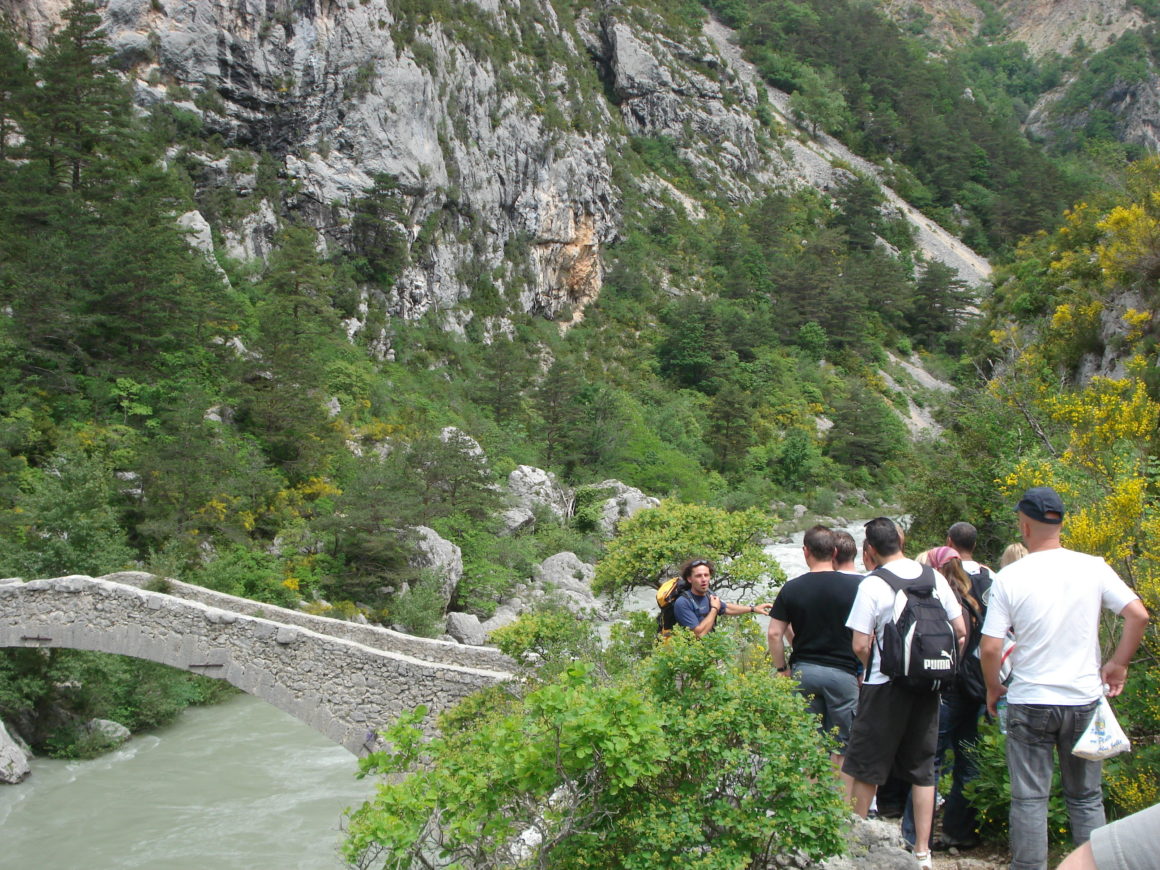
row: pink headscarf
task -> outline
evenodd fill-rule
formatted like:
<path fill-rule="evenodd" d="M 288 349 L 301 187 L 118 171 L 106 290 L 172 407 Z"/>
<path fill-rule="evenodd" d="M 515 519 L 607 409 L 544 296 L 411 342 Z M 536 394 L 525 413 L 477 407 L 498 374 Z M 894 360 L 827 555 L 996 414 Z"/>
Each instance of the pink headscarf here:
<path fill-rule="evenodd" d="M 937 570 L 941 570 L 951 559 L 961 559 L 960 554 L 953 547 L 943 545 L 928 551 L 928 557 L 930 566 Z"/>

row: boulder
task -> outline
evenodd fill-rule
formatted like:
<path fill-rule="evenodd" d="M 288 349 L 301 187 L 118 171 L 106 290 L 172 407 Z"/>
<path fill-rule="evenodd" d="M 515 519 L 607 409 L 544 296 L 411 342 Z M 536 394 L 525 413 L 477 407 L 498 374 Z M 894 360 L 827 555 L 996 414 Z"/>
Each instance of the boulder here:
<path fill-rule="evenodd" d="M 509 535 L 521 530 L 528 528 L 534 524 L 535 516 L 533 512 L 527 508 L 521 507 L 514 507 L 502 512 L 501 517 L 503 524 L 502 534 Z"/>
<path fill-rule="evenodd" d="M 906 850 L 898 824 L 881 820 L 852 817 L 853 823 L 846 836 L 847 854 L 826 860 L 819 866 L 824 870 L 913 870 L 918 865 L 915 856 Z"/>
<path fill-rule="evenodd" d="M 611 491 L 611 495 L 601 505 L 600 527 L 603 534 L 608 537 L 615 533 L 616 527 L 620 520 L 630 517 L 641 510 L 656 507 L 661 503 L 659 499 L 647 495 L 639 489 L 627 485 L 617 480 L 607 480 L 593 486 L 594 489 Z"/>
<path fill-rule="evenodd" d="M 415 548 L 410 561 L 411 567 L 429 570 L 439 579 L 439 593 L 444 605 L 449 603 L 463 575 L 463 567 L 462 552 L 458 546 L 443 538 L 434 530 L 425 526 L 417 526 L 412 528 L 416 534 Z"/>
<path fill-rule="evenodd" d="M 7 784 L 15 784 L 24 780 L 31 773 L 30 760 L 30 754 L 22 742 L 10 735 L 2 721 L 0 721 L 0 783 Z"/>
<path fill-rule="evenodd" d="M 534 569 L 534 577 L 540 583 L 553 586 L 558 589 L 572 591 L 591 596 L 590 584 L 594 574 L 594 567 L 582 561 L 573 552 L 561 552 L 547 558 Z"/>
<path fill-rule="evenodd" d="M 510 604 L 502 604 L 498 607 L 493 615 L 482 623 L 482 628 L 488 635 L 492 632 L 498 629 L 514 623 L 519 617 L 520 610 L 513 606 Z"/>
<path fill-rule="evenodd" d="M 608 618 L 608 614 L 594 595 L 590 587 L 594 572 L 594 567 L 583 562 L 572 552 L 562 552 L 547 558 L 533 570 L 533 587 L 529 594 L 534 598 L 555 600 L 577 615 L 594 615 L 603 619 Z"/>
<path fill-rule="evenodd" d="M 474 615 L 460 612 L 452 612 L 447 615 L 446 624 L 447 633 L 459 643 L 477 646 L 483 646 L 486 642 L 486 633 L 478 618 Z"/>
<path fill-rule="evenodd" d="M 508 490 L 515 507 L 522 508 L 533 513 L 536 507 L 547 507 L 561 522 L 571 514 L 572 502 L 572 492 L 558 483 L 554 474 L 532 466 L 520 465 L 510 473 L 508 480 Z"/>
<path fill-rule="evenodd" d="M 114 721 L 105 719 L 92 719 L 84 724 L 84 730 L 91 735 L 99 735 L 110 745 L 120 745 L 131 738 L 131 731 L 123 725 Z"/>

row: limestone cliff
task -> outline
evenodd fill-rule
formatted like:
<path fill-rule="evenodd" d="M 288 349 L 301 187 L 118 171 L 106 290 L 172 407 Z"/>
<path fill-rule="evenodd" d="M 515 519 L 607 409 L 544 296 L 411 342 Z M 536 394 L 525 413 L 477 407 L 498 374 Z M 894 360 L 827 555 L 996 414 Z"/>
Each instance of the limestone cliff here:
<path fill-rule="evenodd" d="M 473 315 L 463 303 L 487 283 L 513 308 L 561 320 L 573 319 L 601 292 L 603 253 L 621 232 L 624 184 L 655 190 L 666 188 L 662 179 L 616 177 L 614 159 L 635 135 L 668 135 L 702 178 L 734 201 L 747 201 L 774 185 L 812 184 L 824 190 L 834 183 L 835 144 L 776 133 L 758 123 L 759 89 L 720 27 L 708 35 L 631 6 L 554 4 L 551 0 L 453 0 L 443 3 L 396 0 L 96 0 L 116 62 L 133 84 L 136 101 L 142 108 L 165 101 L 199 122 L 208 146 L 200 153 L 181 155 L 201 191 L 229 191 L 242 206 L 210 220 L 224 253 L 242 260 L 266 255 L 278 223 L 291 217 L 317 227 L 327 245 L 352 246 L 352 204 L 384 176 L 393 180 L 398 230 L 409 250 L 406 268 L 391 288 L 370 290 L 351 331 L 363 329 L 372 309 L 405 319 L 441 311 L 448 328 L 461 328 Z M 929 257 L 945 261 L 973 284 L 985 278 L 988 265 L 930 222 L 903 208 L 918 228 Z M 66 0 L 0 0 L 0 11 L 34 48 L 57 22 Z M 260 154 L 275 167 L 280 183 L 272 195 L 240 153 Z M 785 96 L 773 92 L 772 106 L 784 105 Z"/>

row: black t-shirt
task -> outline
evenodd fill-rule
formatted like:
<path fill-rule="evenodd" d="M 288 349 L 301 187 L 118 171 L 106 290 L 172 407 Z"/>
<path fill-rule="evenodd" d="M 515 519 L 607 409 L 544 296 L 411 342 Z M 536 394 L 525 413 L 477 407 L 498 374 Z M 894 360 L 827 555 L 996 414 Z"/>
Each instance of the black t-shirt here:
<path fill-rule="evenodd" d="M 774 602 L 770 617 L 791 624 L 794 634 L 791 664 L 806 662 L 842 669 L 852 674 L 857 674 L 858 662 L 852 651 L 852 634 L 845 624 L 863 577 L 836 571 L 807 572 L 789 581 L 783 586 Z"/>

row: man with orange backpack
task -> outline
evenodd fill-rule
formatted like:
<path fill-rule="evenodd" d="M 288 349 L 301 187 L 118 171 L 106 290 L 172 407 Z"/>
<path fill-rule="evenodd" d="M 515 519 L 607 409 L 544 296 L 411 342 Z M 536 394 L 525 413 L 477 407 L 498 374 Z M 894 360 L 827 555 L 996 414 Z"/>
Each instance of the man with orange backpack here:
<path fill-rule="evenodd" d="M 676 596 L 661 605 L 660 627 L 663 634 L 674 625 L 681 625 L 691 630 L 698 638 L 703 637 L 716 627 L 717 618 L 722 614 L 730 616 L 757 613 L 768 615 L 772 606 L 770 602 L 753 605 L 741 605 L 722 601 L 717 595 L 710 593 L 709 589 L 715 570 L 712 562 L 704 559 L 693 559 L 682 567 L 679 580 L 675 586 Z M 671 608 L 671 620 L 666 618 L 666 608 Z"/>

